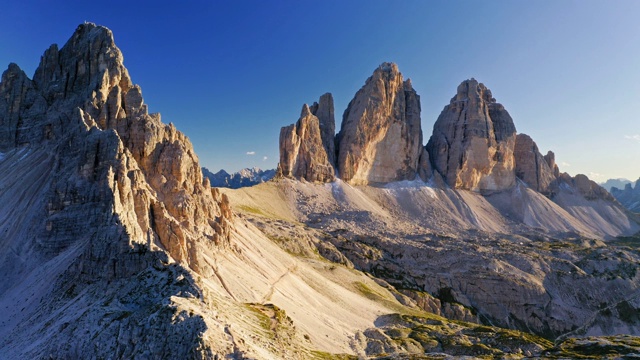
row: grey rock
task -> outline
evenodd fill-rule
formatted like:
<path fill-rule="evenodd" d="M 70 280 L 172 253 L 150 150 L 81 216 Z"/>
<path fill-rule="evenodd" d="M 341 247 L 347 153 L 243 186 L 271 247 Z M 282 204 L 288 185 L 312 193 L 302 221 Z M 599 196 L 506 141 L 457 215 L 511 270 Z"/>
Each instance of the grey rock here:
<path fill-rule="evenodd" d="M 526 183 L 533 189 L 544 194 L 549 194 L 551 183 L 557 179 L 553 169 L 556 169 L 554 153 L 550 152 L 545 156 L 540 153 L 536 144 L 527 134 L 518 134 L 516 138 L 516 143 L 514 153 L 516 166 L 515 169 L 516 176 Z"/>
<path fill-rule="evenodd" d="M 515 185 L 515 160 L 513 154 L 515 145 L 516 129 L 508 112 L 493 98 L 490 90 L 474 79 L 463 81 L 458 87 L 457 93 L 443 110 L 434 125 L 433 134 L 428 142 L 427 147 L 434 169 L 442 175 L 449 186 L 456 188 L 478 191 L 493 191 L 506 189 Z"/>

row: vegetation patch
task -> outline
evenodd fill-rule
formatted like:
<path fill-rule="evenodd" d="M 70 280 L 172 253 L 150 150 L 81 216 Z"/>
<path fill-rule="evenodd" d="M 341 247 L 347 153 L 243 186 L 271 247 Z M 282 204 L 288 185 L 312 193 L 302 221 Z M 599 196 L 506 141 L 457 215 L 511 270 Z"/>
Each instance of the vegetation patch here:
<path fill-rule="evenodd" d="M 270 217 L 258 208 L 245 205 L 240 205 L 236 207 L 239 211 L 265 217 Z"/>
<path fill-rule="evenodd" d="M 324 360 L 357 360 L 358 358 L 357 356 L 345 354 L 335 354 L 319 351 L 313 350 L 315 351 L 311 351 L 311 359 Z"/>

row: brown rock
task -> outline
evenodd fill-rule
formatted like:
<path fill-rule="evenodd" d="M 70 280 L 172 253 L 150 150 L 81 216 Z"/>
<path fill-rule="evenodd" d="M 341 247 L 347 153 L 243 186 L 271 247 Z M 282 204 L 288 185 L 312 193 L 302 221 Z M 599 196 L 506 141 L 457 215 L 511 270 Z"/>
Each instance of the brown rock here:
<path fill-rule="evenodd" d="M 553 153 L 549 152 L 546 158 L 540 153 L 536 144 L 527 134 L 518 134 L 516 138 L 516 143 L 514 152 L 516 167 L 515 172 L 517 177 L 526 183 L 533 189 L 544 194 L 549 194 L 549 187 L 556 178 L 554 172 L 550 166 L 552 165 L 557 169 Z"/>
<path fill-rule="evenodd" d="M 412 87 L 410 80 L 404 81 L 395 63 L 382 63 L 350 102 L 344 114 L 338 142 L 338 161 L 339 177 L 352 184 L 365 185 L 371 183 L 383 183 L 402 180 L 413 180 L 418 172 L 419 161 L 422 150 L 422 138 L 419 97 Z"/>
<path fill-rule="evenodd" d="M 331 93 L 325 93 L 320 97 L 319 102 L 315 102 L 310 108 L 312 114 L 316 116 L 319 120 L 322 142 L 327 154 L 329 163 L 335 168 L 336 160 L 335 135 L 335 126 L 334 105 L 333 98 Z"/>
<path fill-rule="evenodd" d="M 306 103 L 302 109 L 301 115 L 297 123 L 282 128 L 280 134 L 280 161 L 278 167 L 278 171 L 281 176 L 303 179 L 313 182 L 330 182 L 334 180 L 335 169 L 329 161 L 329 156 L 323 142 L 319 118 L 312 113 L 308 105 Z M 318 106 L 315 106 L 315 110 L 318 111 Z"/>
<path fill-rule="evenodd" d="M 513 154 L 515 145 L 516 131 L 511 117 L 501 104 L 497 103 L 489 89 L 472 78 L 461 83 L 457 90 L 457 95 L 452 98 L 450 104 L 445 107 L 434 125 L 434 130 L 427 147 L 434 169 L 442 175 L 451 187 L 480 191 L 491 191 L 509 188 L 515 184 L 515 162 Z"/>

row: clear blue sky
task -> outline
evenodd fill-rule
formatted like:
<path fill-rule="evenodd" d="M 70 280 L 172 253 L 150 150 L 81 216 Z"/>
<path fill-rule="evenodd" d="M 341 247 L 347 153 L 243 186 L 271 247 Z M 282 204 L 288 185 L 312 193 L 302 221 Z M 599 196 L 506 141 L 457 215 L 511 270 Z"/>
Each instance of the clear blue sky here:
<path fill-rule="evenodd" d="M 639 178 L 640 169 L 640 1 L 372 1 L 209 1 L 195 2 L 85 1 L 4 1 L 0 29 L 0 67 L 15 61 L 31 76 L 44 50 L 52 43 L 64 44 L 80 22 L 91 21 L 111 28 L 134 82 L 140 85 L 151 112 L 161 112 L 164 122 L 172 122 L 190 137 L 203 165 L 214 171 L 223 168 L 232 172 L 244 167 L 275 168 L 278 156 L 278 129 L 297 120 L 302 104 L 314 102 L 324 92 L 334 93 L 338 128 L 348 102 L 382 61 L 395 61 L 406 78 L 410 78 L 422 100 L 422 118 L 425 143 L 431 134 L 433 123 L 462 80 L 472 77 L 484 82 L 512 115 L 518 132 L 530 134 L 542 151 L 553 150 L 563 172 L 586 174 L 598 181 L 614 177 Z"/>

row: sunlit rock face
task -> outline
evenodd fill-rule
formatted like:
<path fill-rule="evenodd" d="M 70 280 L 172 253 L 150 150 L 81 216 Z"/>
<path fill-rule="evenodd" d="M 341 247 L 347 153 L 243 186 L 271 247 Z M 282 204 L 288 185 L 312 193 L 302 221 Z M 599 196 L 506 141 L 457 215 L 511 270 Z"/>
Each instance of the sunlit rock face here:
<path fill-rule="evenodd" d="M 303 106 L 299 120 L 294 124 L 281 128 L 280 137 L 280 160 L 277 173 L 281 176 L 302 179 L 312 182 L 332 182 L 335 178 L 335 170 L 333 162 L 335 158 L 334 136 L 335 128 L 333 117 L 333 101 L 330 94 L 326 94 L 321 97 L 320 103 L 314 103 L 311 108 L 307 104 Z"/>
<path fill-rule="evenodd" d="M 361 185 L 415 179 L 419 169 L 420 157 L 423 153 L 420 114 L 420 100 L 409 79 L 405 81 L 396 64 L 384 63 L 378 67 L 351 101 L 346 109 L 338 138 L 338 171 L 340 178 L 352 184 Z"/>
<path fill-rule="evenodd" d="M 434 169 L 442 175 L 448 185 L 455 188 L 479 191 L 495 191 L 510 188 L 515 184 L 515 165 L 514 150 L 516 139 L 516 129 L 510 116 L 503 106 L 493 98 L 490 90 L 473 78 L 462 82 L 458 87 L 457 93 L 443 110 L 434 125 L 433 133 L 427 145 L 427 149 Z"/>

